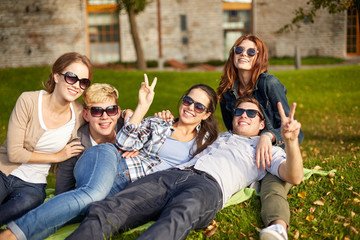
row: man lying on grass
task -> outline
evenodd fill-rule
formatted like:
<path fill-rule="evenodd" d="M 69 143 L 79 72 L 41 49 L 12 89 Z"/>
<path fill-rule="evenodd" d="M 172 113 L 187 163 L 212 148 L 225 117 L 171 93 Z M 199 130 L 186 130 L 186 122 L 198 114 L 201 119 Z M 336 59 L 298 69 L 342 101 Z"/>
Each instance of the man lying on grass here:
<path fill-rule="evenodd" d="M 235 105 L 233 121 L 233 130 L 219 135 L 216 141 L 195 157 L 189 162 L 178 167 L 152 174 L 130 184 L 122 191 L 117 194 L 102 201 L 92 204 L 86 217 L 77 230 L 66 239 L 103 239 L 117 233 L 146 223 L 150 221 L 157 221 L 142 234 L 138 239 L 185 239 L 191 230 L 206 227 L 233 194 L 264 177 L 267 171 L 292 184 L 299 184 L 303 176 L 303 164 L 298 141 L 298 136 L 301 124 L 294 119 L 296 104 L 292 105 L 289 116 L 285 116 L 281 103 L 277 103 L 281 119 L 281 130 L 285 145 L 286 152 L 279 147 L 274 146 L 272 152 L 272 162 L 270 167 L 267 166 L 266 171 L 256 167 L 255 152 L 259 138 L 258 134 L 264 127 L 264 119 L 257 101 L 253 98 L 246 97 L 238 99 Z"/>

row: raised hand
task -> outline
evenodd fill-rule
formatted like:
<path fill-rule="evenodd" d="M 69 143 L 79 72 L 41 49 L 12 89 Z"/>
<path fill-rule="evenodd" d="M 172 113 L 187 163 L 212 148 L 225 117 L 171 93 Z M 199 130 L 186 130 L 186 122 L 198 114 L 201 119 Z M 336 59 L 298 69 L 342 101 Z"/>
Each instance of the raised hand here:
<path fill-rule="evenodd" d="M 144 74 L 144 82 L 141 83 L 141 86 L 139 90 L 138 97 L 138 104 L 134 112 L 129 121 L 129 123 L 134 124 L 140 124 L 145 115 L 149 109 L 151 105 L 155 95 L 154 90 L 155 87 L 157 82 L 157 78 L 155 77 L 151 85 L 149 86 L 148 78 L 146 74 Z"/>
<path fill-rule="evenodd" d="M 293 141 L 298 139 L 298 136 L 300 132 L 301 126 L 301 125 L 298 121 L 294 119 L 295 111 L 296 107 L 296 103 L 293 103 L 290 110 L 288 118 L 287 116 L 286 116 L 283 108 L 281 102 L 277 102 L 279 103 L 277 104 L 280 117 L 281 117 L 281 131 L 284 141 L 288 140 Z"/>
<path fill-rule="evenodd" d="M 141 83 L 141 88 L 140 86 L 138 98 L 139 102 L 138 103 L 139 105 L 150 106 L 154 98 L 155 92 L 154 94 L 154 89 L 156 85 L 157 81 L 157 78 L 155 77 L 151 85 L 149 87 L 149 84 L 147 74 L 144 74 L 144 82 Z"/>

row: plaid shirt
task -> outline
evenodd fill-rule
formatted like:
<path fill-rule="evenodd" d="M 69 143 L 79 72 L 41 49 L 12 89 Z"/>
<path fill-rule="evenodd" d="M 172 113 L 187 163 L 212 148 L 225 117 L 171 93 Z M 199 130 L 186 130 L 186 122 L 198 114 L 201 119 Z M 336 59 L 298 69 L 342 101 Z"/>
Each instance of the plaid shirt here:
<path fill-rule="evenodd" d="M 130 124 L 127 120 L 124 126 L 118 133 L 116 139 L 116 146 L 124 151 L 141 151 L 136 157 L 126 159 L 126 161 L 129 171 L 131 181 L 134 181 L 150 173 L 152 168 L 161 162 L 160 158 L 158 156 L 158 152 L 168 136 L 171 136 L 174 130 L 172 126 L 172 120 L 168 123 L 165 121 L 155 117 L 149 117 L 142 120 L 142 122 L 138 125 Z"/>

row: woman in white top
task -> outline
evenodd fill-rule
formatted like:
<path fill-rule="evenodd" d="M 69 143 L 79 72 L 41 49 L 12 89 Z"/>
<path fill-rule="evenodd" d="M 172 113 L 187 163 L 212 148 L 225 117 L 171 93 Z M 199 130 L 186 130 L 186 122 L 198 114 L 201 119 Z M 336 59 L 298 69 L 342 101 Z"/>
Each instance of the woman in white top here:
<path fill-rule="evenodd" d="M 82 104 L 75 101 L 91 83 L 92 73 L 92 66 L 90 61 L 87 57 L 74 52 L 64 54 L 57 59 L 53 65 L 51 74 L 45 85 L 47 91 L 24 92 L 18 99 L 9 120 L 7 138 L 0 150 L 0 226 L 20 217 L 43 202 L 46 196 L 45 192 L 46 180 L 51 163 L 57 163 L 79 154 L 83 151 L 83 147 L 77 142 L 69 142 L 77 136 L 77 129 L 83 123 L 82 114 Z"/>

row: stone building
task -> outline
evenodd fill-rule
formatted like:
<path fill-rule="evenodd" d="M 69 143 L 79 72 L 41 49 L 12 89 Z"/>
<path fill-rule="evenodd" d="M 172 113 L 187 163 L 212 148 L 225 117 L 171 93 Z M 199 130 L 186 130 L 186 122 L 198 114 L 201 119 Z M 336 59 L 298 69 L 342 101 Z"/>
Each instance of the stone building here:
<path fill-rule="evenodd" d="M 82 53 L 86 53 L 87 40 L 86 35 L 86 8 L 84 0 L 0 0 L 0 67 L 14 67 L 23 66 L 46 65 L 52 64 L 54 60 L 64 52 L 75 51 Z"/>
<path fill-rule="evenodd" d="M 224 60 L 227 56 L 229 50 L 235 39 L 242 34 L 254 33 L 264 40 L 268 47 L 271 57 L 294 56 L 296 47 L 302 56 L 330 56 L 343 58 L 360 55 L 359 24 L 356 11 L 349 11 L 331 15 L 323 9 L 318 13 L 314 24 L 303 23 L 301 28 L 289 33 L 279 35 L 275 32 L 285 24 L 290 23 L 295 9 L 301 6 L 306 7 L 307 0 L 288 1 L 284 0 L 154 0 L 136 18 L 142 46 L 146 60 L 156 60 L 161 56 L 165 60 L 174 59 L 184 63 L 195 62 L 202 62 L 210 60 Z M 88 55 L 96 63 L 114 62 L 118 61 L 127 62 L 135 61 L 136 57 L 130 31 L 128 18 L 126 12 L 118 10 L 114 0 L 0 0 L 0 67 L 9 67 L 43 65 L 49 65 L 64 52 L 75 51 Z"/>

